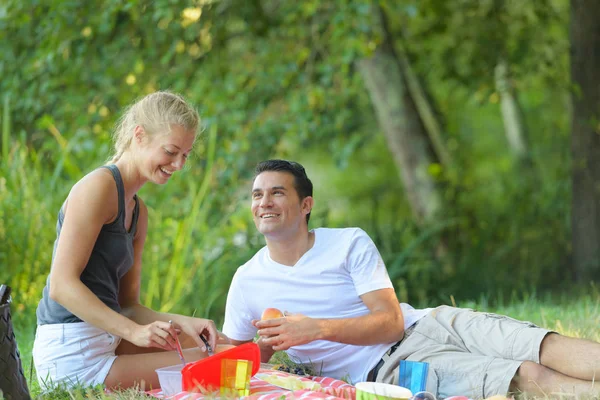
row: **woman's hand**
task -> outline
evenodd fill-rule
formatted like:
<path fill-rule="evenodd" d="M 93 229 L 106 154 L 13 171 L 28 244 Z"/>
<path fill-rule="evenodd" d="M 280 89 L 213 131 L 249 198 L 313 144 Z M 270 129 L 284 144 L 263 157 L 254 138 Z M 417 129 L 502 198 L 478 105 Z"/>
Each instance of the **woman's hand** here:
<path fill-rule="evenodd" d="M 140 347 L 155 347 L 170 351 L 176 349 L 175 338 L 177 337 L 177 333 L 174 327 L 167 322 L 160 321 L 156 321 L 146 325 L 137 325 L 129 337 L 125 338 L 127 340 Z"/>
<path fill-rule="evenodd" d="M 209 344 L 213 350 L 216 349 L 216 345 L 223 342 L 224 339 L 226 344 L 229 340 L 225 335 L 221 336 L 217 330 L 213 320 L 199 318 L 178 316 L 177 320 L 177 328 L 178 328 L 194 340 L 199 348 L 205 351 L 207 350 L 203 341 L 201 340 L 200 335 L 202 335 L 207 339 Z"/>

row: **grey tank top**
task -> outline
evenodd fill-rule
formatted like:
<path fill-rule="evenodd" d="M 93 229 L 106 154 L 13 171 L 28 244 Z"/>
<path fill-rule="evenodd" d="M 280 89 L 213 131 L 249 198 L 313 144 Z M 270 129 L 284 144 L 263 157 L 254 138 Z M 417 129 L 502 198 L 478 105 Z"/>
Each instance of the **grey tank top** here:
<path fill-rule="evenodd" d="M 116 312 L 121 312 L 118 297 L 120 280 L 129 270 L 133 264 L 134 257 L 133 246 L 133 240 L 136 230 L 139 211 L 139 202 L 135 195 L 135 204 L 130 231 L 125 230 L 125 210 L 124 187 L 120 172 L 116 165 L 108 165 L 101 168 L 109 168 L 115 180 L 118 193 L 118 214 L 116 220 L 110 223 L 103 225 L 97 239 L 87 264 L 81 275 L 81 280 L 103 303 Z M 79 318 L 49 297 L 49 290 L 50 280 L 48 275 L 46 285 L 43 290 L 43 295 L 36 312 L 38 324 L 51 324 L 81 322 Z M 56 229 L 57 237 L 54 244 L 53 261 L 64 218 L 64 203 L 59 212 Z"/>

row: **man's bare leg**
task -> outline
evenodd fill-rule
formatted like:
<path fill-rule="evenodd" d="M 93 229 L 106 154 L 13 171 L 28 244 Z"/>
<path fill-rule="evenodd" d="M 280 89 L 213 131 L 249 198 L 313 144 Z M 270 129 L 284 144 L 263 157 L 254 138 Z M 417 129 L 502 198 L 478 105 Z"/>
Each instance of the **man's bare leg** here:
<path fill-rule="evenodd" d="M 596 395 L 600 394 L 600 386 L 590 381 L 575 378 L 568 376 L 544 366 L 530 361 L 525 361 L 521 365 L 511 383 L 510 392 L 525 392 L 529 394 L 547 396 L 556 396 L 560 394 L 589 395 Z"/>
<path fill-rule="evenodd" d="M 589 381 L 600 381 L 600 343 L 588 340 L 569 337 L 552 333 L 547 335 L 542 342 L 540 352 L 540 364 L 560 373 L 571 377 Z"/>

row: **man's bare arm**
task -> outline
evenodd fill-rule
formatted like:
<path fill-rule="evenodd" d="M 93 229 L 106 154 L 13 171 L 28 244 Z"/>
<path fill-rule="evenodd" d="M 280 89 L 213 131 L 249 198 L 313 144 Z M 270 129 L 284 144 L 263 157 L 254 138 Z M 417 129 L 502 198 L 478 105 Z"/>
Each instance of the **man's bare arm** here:
<path fill-rule="evenodd" d="M 317 340 L 326 340 L 355 345 L 370 345 L 382 343 L 390 343 L 402 340 L 404 333 L 404 319 L 393 288 L 376 290 L 365 294 L 360 297 L 371 312 L 361 317 L 333 319 L 316 319 L 298 314 L 294 314 L 281 318 L 256 322 L 256 326 L 264 344 L 272 346 L 273 351 L 286 350 L 290 347 L 308 343 Z"/>

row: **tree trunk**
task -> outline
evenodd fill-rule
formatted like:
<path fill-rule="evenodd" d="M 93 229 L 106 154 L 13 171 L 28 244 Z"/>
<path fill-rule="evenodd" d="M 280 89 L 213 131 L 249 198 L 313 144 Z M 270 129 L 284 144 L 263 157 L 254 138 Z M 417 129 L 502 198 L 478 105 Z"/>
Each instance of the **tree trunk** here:
<path fill-rule="evenodd" d="M 442 137 L 442 127 L 428 94 L 416 73 L 413 70 L 410 61 L 402 44 L 397 41 L 394 49 L 399 61 L 406 80 L 408 90 L 425 128 L 437 157 L 445 168 L 450 168 L 453 162 Z"/>
<path fill-rule="evenodd" d="M 572 160 L 572 233 L 573 265 L 576 281 L 585 282 L 591 279 L 600 280 L 600 22 L 600 3 L 596 0 L 571 0 L 570 40 L 571 44 L 571 78 L 575 88 L 572 94 L 573 109 L 571 150 Z"/>
<path fill-rule="evenodd" d="M 514 90 L 510 82 L 509 66 L 504 59 L 497 64 L 495 71 L 495 85 L 500 97 L 500 103 L 505 132 L 505 134 L 511 150 L 519 159 L 524 160 L 529 159 L 529 153 L 521 110 Z"/>
<path fill-rule="evenodd" d="M 391 50 L 388 46 L 382 46 L 375 53 L 373 57 L 361 60 L 358 65 L 373 103 L 379 123 L 385 135 L 405 188 L 408 199 L 418 224 L 432 220 L 439 212 L 441 204 L 440 197 L 434 180 L 428 171 L 430 165 L 436 161 L 431 151 L 424 128 L 407 88 L 399 63 Z"/>
<path fill-rule="evenodd" d="M 439 162 L 424 123 L 407 82 L 407 72 L 404 67 L 409 66 L 407 62 L 403 63 L 395 52 L 385 13 L 381 7 L 375 7 L 376 19 L 382 30 L 383 41 L 372 57 L 363 59 L 358 62 L 358 67 L 369 93 L 380 125 L 386 137 L 417 224 L 423 227 L 434 223 L 441 213 L 443 206 L 442 195 L 434 178 L 430 173 L 430 166 Z M 445 235 L 442 234 L 440 240 L 434 247 L 434 256 L 442 267 L 441 272 L 446 276 L 452 276 L 456 271 L 448 255 Z M 424 92 L 417 93 L 424 97 Z"/>

